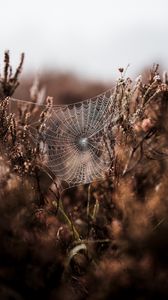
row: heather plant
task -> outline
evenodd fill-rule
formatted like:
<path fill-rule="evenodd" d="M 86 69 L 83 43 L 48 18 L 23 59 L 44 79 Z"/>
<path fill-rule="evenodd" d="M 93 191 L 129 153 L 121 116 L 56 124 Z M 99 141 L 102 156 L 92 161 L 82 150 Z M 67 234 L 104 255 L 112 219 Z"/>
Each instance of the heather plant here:
<path fill-rule="evenodd" d="M 23 106 L 16 101 L 12 102 L 13 107 L 11 111 L 11 98 L 18 84 L 18 77 L 22 68 L 23 56 L 15 74 L 12 75 L 8 52 L 5 52 L 4 74 L 1 80 L 0 127 L 0 147 L 1 151 L 0 166 L 0 205 L 1 219 L 0 228 L 1 246 L 0 253 L 2 260 L 0 267 L 0 294 L 2 299 L 27 299 L 40 297 L 44 299 L 121 299 L 127 297 L 131 299 L 166 299 L 168 295 L 166 283 L 168 270 L 167 243 L 166 235 L 168 231 L 167 220 L 168 207 L 167 202 L 167 154 L 167 130 L 168 126 L 167 119 L 168 81 L 166 72 L 161 76 L 159 72 L 159 66 L 155 64 L 149 72 L 148 78 L 144 83 L 142 75 L 138 77 L 135 82 L 125 76 L 123 68 L 119 68 L 119 78 L 114 87 L 113 96 L 113 103 L 110 107 L 111 118 L 103 133 L 103 140 L 111 161 L 109 168 L 103 181 L 95 181 L 64 191 L 61 197 L 57 178 L 44 168 L 44 157 L 41 149 L 40 142 L 33 142 L 30 122 L 33 118 L 36 122 L 36 132 L 42 134 L 45 129 L 48 113 L 53 105 L 53 101 L 49 96 L 44 103 L 44 88 L 40 89 L 38 81 L 34 82 L 30 95 L 31 103 L 27 103 Z M 45 103 L 43 110 L 37 105 Z"/>
<path fill-rule="evenodd" d="M 6 51 L 4 54 L 4 67 L 3 74 L 0 75 L 0 99 L 4 99 L 5 97 L 12 96 L 19 84 L 19 76 L 22 70 L 22 68 L 24 60 L 24 53 L 21 54 L 21 57 L 20 62 L 14 73 L 13 72 L 12 67 L 10 63 L 10 58 L 9 51 Z"/>

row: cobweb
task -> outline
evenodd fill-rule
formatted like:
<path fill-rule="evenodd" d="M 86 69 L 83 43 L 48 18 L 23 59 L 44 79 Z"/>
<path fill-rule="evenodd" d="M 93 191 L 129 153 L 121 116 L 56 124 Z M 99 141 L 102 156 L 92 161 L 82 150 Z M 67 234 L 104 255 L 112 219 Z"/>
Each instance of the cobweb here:
<path fill-rule="evenodd" d="M 34 131 L 33 138 L 35 142 L 40 143 L 43 154 L 43 163 L 60 182 L 65 182 L 70 187 L 82 184 L 90 183 L 93 181 L 103 179 L 110 168 L 111 160 L 107 146 L 107 136 L 106 132 L 111 118 L 111 108 L 113 103 L 112 90 L 109 90 L 96 97 L 69 105 L 52 106 L 49 110 L 45 120 L 45 125 L 40 133 L 36 130 Z M 11 98 L 15 103 L 17 101 L 22 106 L 29 104 L 24 101 Z M 40 106 L 40 109 L 45 109 L 45 106 Z M 32 126 L 37 122 L 32 122 L 31 127 Z"/>

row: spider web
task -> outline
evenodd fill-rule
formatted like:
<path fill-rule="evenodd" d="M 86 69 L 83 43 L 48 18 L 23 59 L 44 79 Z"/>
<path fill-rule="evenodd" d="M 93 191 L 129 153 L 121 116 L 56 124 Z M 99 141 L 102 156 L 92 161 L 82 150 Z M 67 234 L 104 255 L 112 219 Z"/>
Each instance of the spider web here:
<path fill-rule="evenodd" d="M 40 144 L 44 154 L 43 163 L 59 181 L 64 182 L 70 187 L 77 185 L 89 183 L 93 181 L 102 179 L 105 177 L 105 173 L 109 171 L 111 164 L 111 160 L 108 150 L 107 152 L 106 131 L 111 118 L 111 108 L 113 104 L 112 91 L 111 89 L 102 94 L 87 100 L 68 105 L 52 106 L 49 111 L 45 120 L 45 125 L 40 134 L 35 129 L 33 136 L 34 141 Z M 9 98 L 12 100 L 22 106 L 33 105 L 25 101 Z M 40 110 L 46 106 L 39 106 Z M 32 128 L 36 122 L 31 123 Z"/>

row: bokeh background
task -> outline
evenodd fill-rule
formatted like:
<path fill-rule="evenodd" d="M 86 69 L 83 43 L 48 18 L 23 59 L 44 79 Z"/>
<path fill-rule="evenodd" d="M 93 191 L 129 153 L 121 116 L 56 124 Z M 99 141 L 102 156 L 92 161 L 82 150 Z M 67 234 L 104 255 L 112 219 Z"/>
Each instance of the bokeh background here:
<path fill-rule="evenodd" d="M 130 80 L 125 80 L 117 97 L 116 106 L 121 116 L 110 130 L 110 149 L 112 157 L 112 173 L 105 181 L 66 190 L 62 197 L 66 213 L 77 228 L 82 239 L 81 244 L 86 243 L 89 251 L 86 256 L 84 251 L 74 250 L 79 241 L 73 240 L 72 229 L 54 201 L 59 198 L 58 191 L 48 176 L 39 165 L 39 157 L 29 141 L 29 127 L 25 126 L 28 115 L 18 109 L 17 101 L 13 101 L 16 116 L 8 115 L 7 101 L 1 101 L 0 106 L 0 270 L 0 300 L 28 300 L 32 299 L 59 300 L 79 300 L 83 299 L 94 300 L 122 299 L 137 300 L 168 300 L 168 187 L 167 183 L 168 173 L 167 153 L 168 145 L 168 77 L 166 73 L 162 77 L 162 71 L 168 69 L 168 43 L 167 39 L 168 25 L 168 0 L 33 0 L 26 1 L 20 0 L 0 0 L 0 86 L 0 95 L 8 96 L 3 72 L 4 66 L 4 51 L 9 49 L 13 71 L 18 64 L 21 52 L 25 52 L 25 60 L 19 86 L 14 94 L 15 98 L 34 101 L 32 94 L 32 83 L 37 95 L 54 96 L 54 103 L 73 103 L 94 96 L 113 86 L 121 73 L 118 68 L 122 67 L 127 70 L 125 75 L 134 79 L 140 74 L 144 74 L 143 81 L 147 84 L 141 84 L 141 79 L 136 83 L 136 94 L 131 92 L 127 107 L 128 89 Z M 140 113 L 132 116 L 132 112 L 138 112 L 142 102 L 145 108 L 143 116 L 136 120 Z M 150 73 L 153 63 L 160 64 L 160 78 L 156 67 Z M 136 149 L 133 156 L 133 163 L 129 159 L 132 149 Z M 130 172 L 122 176 L 126 165 Z M 6 86 L 11 87 L 12 80 Z"/>
<path fill-rule="evenodd" d="M 164 68 L 168 67 L 168 53 L 167 49 L 168 45 L 167 35 L 168 29 L 168 20 L 167 16 L 168 4 L 167 0 L 140 0 L 123 0 L 119 1 L 113 0 L 46 0 L 27 1 L 17 0 L 13 1 L 9 0 L 4 1 L 0 0 L 0 32 L 1 58 L 3 50 L 10 49 L 13 63 L 17 65 L 19 52 L 26 52 L 26 57 L 24 69 L 24 74 L 31 73 L 43 73 L 47 71 L 57 72 L 72 73 L 81 78 L 89 80 L 98 80 L 104 82 L 110 82 L 118 76 L 118 67 L 125 67 L 130 64 L 127 74 L 135 77 L 143 68 L 155 63 L 160 63 Z"/>

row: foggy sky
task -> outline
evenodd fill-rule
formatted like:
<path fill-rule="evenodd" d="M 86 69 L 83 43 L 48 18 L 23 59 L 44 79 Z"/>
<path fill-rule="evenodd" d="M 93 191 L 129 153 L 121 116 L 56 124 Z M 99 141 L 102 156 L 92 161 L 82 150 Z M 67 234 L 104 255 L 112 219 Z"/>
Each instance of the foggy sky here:
<path fill-rule="evenodd" d="M 168 68 L 168 43 L 167 39 L 168 25 L 167 10 L 168 12 L 168 5 L 166 0 L 143 0 L 139 1 L 135 0 L 125 0 L 120 1 L 108 0 L 31 0 L 27 1 L 19 0 L 0 0 L 0 64 L 2 67 L 3 53 L 5 49 L 10 49 L 11 55 L 15 65 L 18 61 L 20 52 L 24 51 L 26 54 L 24 73 L 31 70 L 39 72 L 43 70 L 51 69 L 56 71 L 60 70 L 74 72 L 87 78 L 109 80 L 116 75 L 118 67 L 125 67 L 130 64 L 128 74 L 134 75 L 146 65 L 159 62 L 166 68 Z"/>

